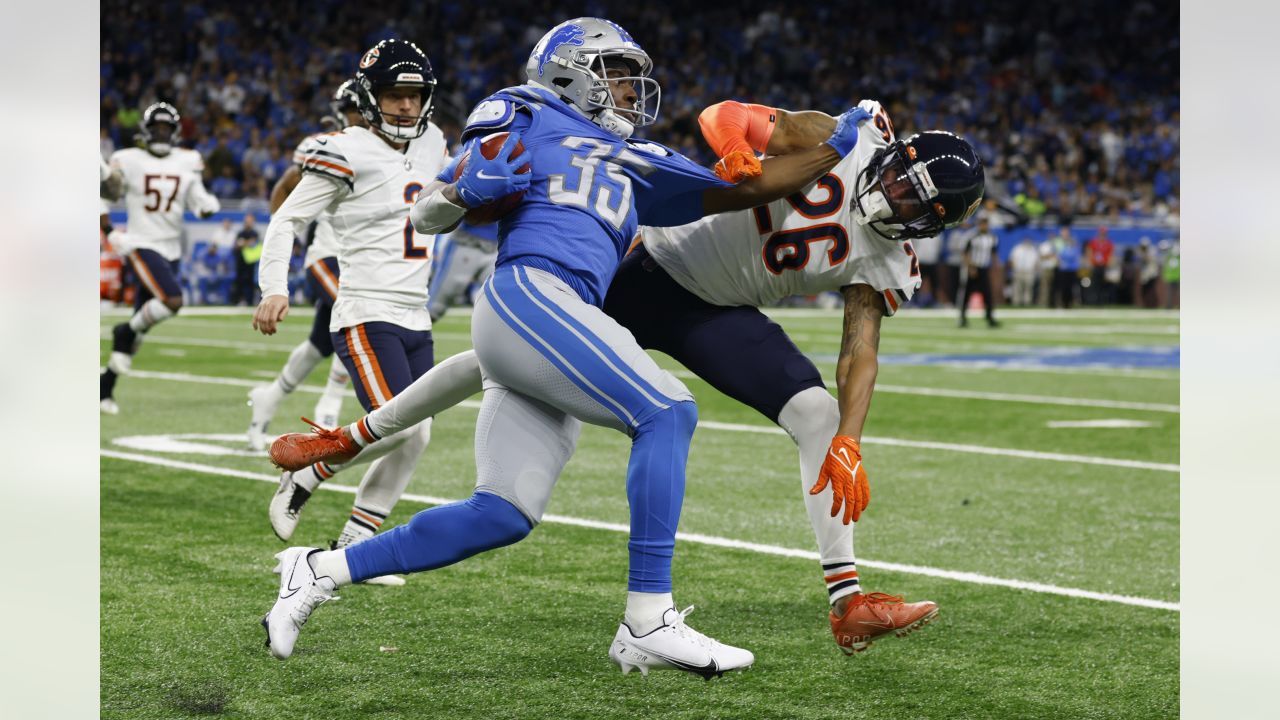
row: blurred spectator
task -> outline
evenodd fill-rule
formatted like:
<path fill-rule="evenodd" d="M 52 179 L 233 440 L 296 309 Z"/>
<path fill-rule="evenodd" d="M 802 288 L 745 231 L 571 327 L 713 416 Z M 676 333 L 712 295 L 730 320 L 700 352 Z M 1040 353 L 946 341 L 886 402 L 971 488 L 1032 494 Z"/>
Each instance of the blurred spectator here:
<path fill-rule="evenodd" d="M 223 261 L 223 246 L 210 242 L 193 258 L 192 269 L 190 276 L 194 286 L 197 304 L 209 304 L 226 302 L 227 298 L 221 287 L 223 278 L 226 272 Z"/>
<path fill-rule="evenodd" d="M 1086 251 L 1090 268 L 1090 290 L 1086 304 L 1099 305 L 1114 303 L 1113 291 L 1113 285 L 1107 281 L 1107 271 L 1111 263 L 1114 251 L 1114 243 L 1109 239 L 1107 227 L 1103 226 L 1098 228 L 1097 234 L 1086 243 Z"/>
<path fill-rule="evenodd" d="M 212 243 L 221 248 L 228 248 L 234 245 L 236 238 L 236 231 L 232 225 L 232 219 L 229 217 L 224 217 L 219 227 L 214 232 L 211 239 Z"/>
<path fill-rule="evenodd" d="M 209 190 L 216 196 L 221 199 L 231 198 L 240 196 L 241 184 L 235 177 L 231 166 L 223 166 L 221 170 L 221 174 L 210 183 Z"/>
<path fill-rule="evenodd" d="M 1175 241 L 1170 248 L 1163 267 L 1163 279 L 1167 287 L 1166 308 L 1180 308 L 1180 245 Z"/>
<path fill-rule="evenodd" d="M 1159 255 L 1148 239 L 1144 237 L 1139 245 L 1138 252 L 1140 266 L 1138 280 L 1141 289 L 1139 297 L 1141 307 L 1155 308 L 1160 306 L 1158 284 L 1161 279 L 1162 269 Z"/>
<path fill-rule="evenodd" d="M 1055 275 L 1052 307 L 1071 308 L 1080 286 L 1080 278 L 1079 273 L 1082 261 L 1081 252 L 1076 240 L 1068 228 L 1064 226 L 1060 234 L 1060 240 L 1057 246 L 1057 264 Z"/>
<path fill-rule="evenodd" d="M 238 305 L 256 305 L 256 270 L 262 251 L 259 234 L 255 227 L 256 222 L 253 214 L 245 214 L 243 226 L 236 236 L 234 257 L 236 266 L 234 283 L 231 302 Z"/>
<path fill-rule="evenodd" d="M 1017 306 L 1030 306 L 1034 299 L 1034 289 L 1040 265 L 1040 254 L 1030 237 L 1024 237 L 1020 243 L 1012 250 L 1009 257 L 1012 279 L 1013 304 Z"/>

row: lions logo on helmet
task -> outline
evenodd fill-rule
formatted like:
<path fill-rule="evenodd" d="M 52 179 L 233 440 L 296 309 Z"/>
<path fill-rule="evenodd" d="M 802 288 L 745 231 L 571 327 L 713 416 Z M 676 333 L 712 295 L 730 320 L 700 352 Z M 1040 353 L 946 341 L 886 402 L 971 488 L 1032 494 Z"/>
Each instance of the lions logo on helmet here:
<path fill-rule="evenodd" d="M 148 151 L 157 156 L 166 156 L 178 141 L 180 136 L 180 116 L 174 106 L 165 102 L 156 102 L 145 109 L 139 127 L 139 135 Z M 167 131 L 161 130 L 165 126 L 169 126 Z"/>
<path fill-rule="evenodd" d="M 433 107 L 433 96 L 436 83 L 429 59 L 414 43 L 397 38 L 382 41 L 366 52 L 354 79 L 358 110 L 372 129 L 393 142 L 403 142 L 420 137 L 425 132 Z M 377 99 L 381 92 L 392 87 L 420 88 L 421 109 L 417 117 L 408 118 L 413 124 L 399 124 L 393 120 L 405 120 L 406 116 L 384 114 Z"/>
<path fill-rule="evenodd" d="M 649 76 L 653 67 L 651 59 L 626 31 L 615 23 L 600 18 L 584 17 L 564 22 L 550 30 L 535 46 L 526 64 L 526 78 L 530 82 L 555 92 L 606 131 L 625 139 L 637 128 L 656 122 L 660 101 L 660 86 Z M 638 96 L 633 107 L 621 107 L 613 99 L 609 83 L 630 83 Z"/>

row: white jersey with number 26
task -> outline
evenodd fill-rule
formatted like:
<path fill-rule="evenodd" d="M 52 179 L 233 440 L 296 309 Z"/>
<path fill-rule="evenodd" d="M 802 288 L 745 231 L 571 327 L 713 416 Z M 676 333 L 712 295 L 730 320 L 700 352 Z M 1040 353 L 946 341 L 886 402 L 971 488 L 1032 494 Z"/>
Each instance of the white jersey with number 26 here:
<path fill-rule="evenodd" d="M 885 239 L 854 220 L 850 207 L 858 175 L 866 168 L 873 155 L 894 140 L 892 124 L 879 102 L 865 99 L 859 105 L 874 116 L 860 127 L 857 145 L 836 167 L 800 192 L 761 207 L 706 217 L 691 224 L 670 228 L 642 227 L 643 244 L 654 260 L 682 286 L 713 305 L 765 307 L 791 295 L 812 295 L 854 284 L 868 284 L 884 296 L 886 311 L 891 316 L 920 286 L 919 266 L 910 243 Z"/>

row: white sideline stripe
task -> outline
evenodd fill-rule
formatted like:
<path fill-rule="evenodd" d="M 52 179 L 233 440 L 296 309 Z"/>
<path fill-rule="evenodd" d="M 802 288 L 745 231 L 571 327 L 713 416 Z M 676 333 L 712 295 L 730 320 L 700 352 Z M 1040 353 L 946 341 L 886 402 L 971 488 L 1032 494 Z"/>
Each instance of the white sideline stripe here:
<path fill-rule="evenodd" d="M 1111 458 L 1076 455 L 994 447 L 868 436 L 863 436 L 862 444 L 883 445 L 1011 457 L 1030 459 L 1142 469 L 1180 473 L 1180 465 Z M 133 377 L 203 384 L 216 384 L 240 387 L 254 387 L 262 383 L 254 380 L 150 371 L 132 371 L 129 376 Z M 699 420 L 698 427 L 723 431 L 786 435 L 785 431 L 776 426 L 752 425 Z M 298 385 L 295 391 L 322 393 L 324 388 L 311 385 Z M 462 407 L 480 409 L 479 401 L 468 400 L 458 404 Z M 353 391 L 346 391 L 349 396 Z"/>
<path fill-rule="evenodd" d="M 1046 427 L 1054 429 L 1113 429 L 1146 428 L 1156 425 L 1152 422 L 1127 419 L 1116 418 L 1112 419 L 1048 421 Z"/>
<path fill-rule="evenodd" d="M 973 573 L 888 562 L 858 559 L 860 566 L 907 574 L 914 574 L 975 584 L 996 586 L 1027 591 L 1180 612 L 1179 603 L 1130 596 L 1110 594 L 1033 582 L 999 578 Z M 202 473 L 275 483 L 279 482 L 280 477 L 140 454 L 120 452 L 102 448 L 99 454 L 104 457 Z M 776 556 L 818 561 L 820 556 L 816 552 L 748 542 L 714 536 L 679 532 L 676 539 L 686 542 L 747 551 Z M 624 533 L 630 533 L 628 525 L 557 515 L 545 515 L 543 522 Z M 448 504 L 457 500 L 405 493 L 401 499 L 432 505 Z M 329 484 L 321 484 L 320 489 L 355 495 L 357 487 Z"/>
<path fill-rule="evenodd" d="M 145 345 L 169 345 L 203 347 L 211 347 L 245 351 L 290 353 L 306 336 L 300 336 L 291 340 L 284 338 L 277 342 L 228 341 L 204 338 L 180 337 L 154 337 L 148 336 L 145 341 Z M 470 335 L 466 333 L 433 333 L 433 340 L 463 340 L 470 341 Z M 102 327 L 100 331 L 100 341 L 111 341 L 110 328 Z"/>

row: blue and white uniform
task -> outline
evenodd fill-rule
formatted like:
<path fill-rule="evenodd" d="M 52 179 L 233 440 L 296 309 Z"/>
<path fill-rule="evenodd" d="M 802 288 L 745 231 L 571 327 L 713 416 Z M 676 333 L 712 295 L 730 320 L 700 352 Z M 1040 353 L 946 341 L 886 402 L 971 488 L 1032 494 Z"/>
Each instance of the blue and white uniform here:
<path fill-rule="evenodd" d="M 497 266 L 472 314 L 472 338 L 483 375 L 485 392 L 476 431 L 477 491 L 467 502 L 425 510 L 405 525 L 346 551 L 353 581 L 382 574 L 435 568 L 522 539 L 541 518 L 557 478 L 573 451 L 581 421 L 622 430 L 634 439 L 626 480 L 631 517 L 629 590 L 669 593 L 671 560 L 683 496 L 687 453 L 697 416 L 691 394 L 679 380 L 656 365 L 627 330 L 600 310 L 609 283 L 640 226 L 676 226 L 702 217 L 702 192 L 726 185 L 710 172 L 660 144 L 619 138 L 606 132 L 546 89 L 526 84 L 500 91 L 478 105 L 464 131 L 464 139 L 502 131 L 519 132 L 533 173 L 522 203 L 499 222 Z M 466 543 L 455 539 L 465 530 Z"/>

